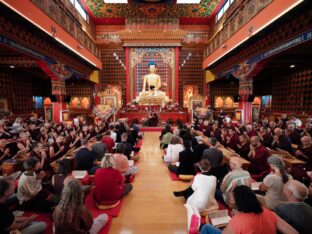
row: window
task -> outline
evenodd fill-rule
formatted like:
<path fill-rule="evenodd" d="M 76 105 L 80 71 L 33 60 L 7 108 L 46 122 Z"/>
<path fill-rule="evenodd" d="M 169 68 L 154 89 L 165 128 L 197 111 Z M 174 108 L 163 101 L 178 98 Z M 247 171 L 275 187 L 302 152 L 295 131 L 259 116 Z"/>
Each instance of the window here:
<path fill-rule="evenodd" d="M 79 13 L 86 22 L 87 20 L 87 14 L 83 8 L 81 4 L 78 0 L 70 0 L 70 1 L 74 6 Z"/>
<path fill-rule="evenodd" d="M 234 1 L 235 0 L 227 0 L 220 9 L 218 13 L 217 14 L 216 18 L 216 22 L 218 22 L 228 9 L 230 6 Z"/>

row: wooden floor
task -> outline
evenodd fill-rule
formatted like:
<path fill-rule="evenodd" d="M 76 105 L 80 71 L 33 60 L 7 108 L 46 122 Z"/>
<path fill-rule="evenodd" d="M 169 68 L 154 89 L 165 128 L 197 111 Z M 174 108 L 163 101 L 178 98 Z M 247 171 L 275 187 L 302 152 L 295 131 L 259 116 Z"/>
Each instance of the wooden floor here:
<path fill-rule="evenodd" d="M 172 191 L 186 188 L 189 184 L 178 181 L 171 181 L 168 174 L 168 170 L 165 166 L 161 158 L 162 152 L 159 148 L 159 138 L 160 133 L 156 132 L 145 132 L 143 143 L 140 153 L 141 157 L 137 165 L 139 169 L 139 174 L 137 175 L 133 184 L 134 189 L 126 198 L 119 217 L 113 219 L 113 221 L 110 233 L 115 234 L 154 234 L 158 233 L 165 234 L 187 234 L 187 223 L 186 210 L 183 205 L 185 199 L 173 197 Z"/>

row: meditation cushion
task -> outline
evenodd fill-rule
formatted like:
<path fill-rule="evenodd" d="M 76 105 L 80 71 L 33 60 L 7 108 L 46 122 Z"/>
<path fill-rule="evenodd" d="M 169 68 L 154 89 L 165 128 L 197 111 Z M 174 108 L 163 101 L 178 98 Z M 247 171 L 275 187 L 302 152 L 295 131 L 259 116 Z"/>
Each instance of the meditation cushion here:
<path fill-rule="evenodd" d="M 189 181 L 193 179 L 194 177 L 194 175 L 185 175 L 181 174 L 178 176 L 181 180 L 185 181 Z"/>
<path fill-rule="evenodd" d="M 119 205 L 120 201 L 119 199 L 118 201 L 112 204 L 106 204 L 111 202 L 104 202 L 100 204 L 98 203 L 96 203 L 97 208 L 102 210 L 109 209 L 113 208 Z"/>

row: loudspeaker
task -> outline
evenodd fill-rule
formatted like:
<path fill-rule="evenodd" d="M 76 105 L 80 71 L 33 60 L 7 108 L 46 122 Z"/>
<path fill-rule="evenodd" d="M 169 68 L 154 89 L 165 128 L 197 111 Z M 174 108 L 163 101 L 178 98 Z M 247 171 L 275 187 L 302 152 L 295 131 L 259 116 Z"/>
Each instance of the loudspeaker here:
<path fill-rule="evenodd" d="M 70 103 L 71 99 L 71 96 L 65 95 L 64 98 L 64 102 L 69 103 Z"/>
<path fill-rule="evenodd" d="M 235 103 L 240 101 L 240 95 L 236 95 L 235 97 L 234 95 L 234 101 Z"/>
<path fill-rule="evenodd" d="M 255 95 L 249 95 L 248 98 L 248 102 L 253 102 L 255 97 Z"/>
<path fill-rule="evenodd" d="M 55 95 L 54 95 L 50 96 L 51 103 L 52 102 L 57 102 L 57 96 Z"/>

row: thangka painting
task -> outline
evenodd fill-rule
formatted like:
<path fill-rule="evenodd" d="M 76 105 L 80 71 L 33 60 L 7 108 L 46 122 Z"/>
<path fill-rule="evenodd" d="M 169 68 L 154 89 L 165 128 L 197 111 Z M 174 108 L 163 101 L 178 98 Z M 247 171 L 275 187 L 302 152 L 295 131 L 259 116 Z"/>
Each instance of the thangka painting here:
<path fill-rule="evenodd" d="M 143 88 L 143 82 L 144 76 L 149 74 L 149 70 L 148 63 L 152 62 L 156 63 L 156 71 L 155 73 L 159 75 L 161 79 L 161 86 L 159 90 L 165 92 L 165 96 L 169 96 L 170 99 L 175 100 L 175 93 L 176 85 L 175 76 L 176 78 L 175 71 L 176 62 L 175 59 L 175 48 L 131 48 L 129 51 L 129 69 L 130 67 L 129 76 L 130 100 L 134 99 L 142 92 Z"/>
<path fill-rule="evenodd" d="M 192 96 L 198 94 L 198 86 L 196 85 L 183 85 L 183 106 L 184 108 L 188 108 L 190 99 Z"/>

